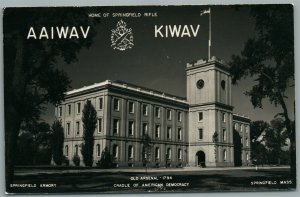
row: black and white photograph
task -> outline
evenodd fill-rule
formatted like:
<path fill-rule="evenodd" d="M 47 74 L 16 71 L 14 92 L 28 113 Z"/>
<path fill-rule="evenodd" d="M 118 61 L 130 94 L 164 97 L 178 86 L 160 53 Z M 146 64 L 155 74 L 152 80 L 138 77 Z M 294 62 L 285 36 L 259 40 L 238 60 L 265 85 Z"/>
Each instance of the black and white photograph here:
<path fill-rule="evenodd" d="M 294 9 L 293 4 L 212 5 L 201 5 L 52 7 L 7 7 L 3 11 L 4 105 L 5 151 L 5 171 L 6 193 L 13 194 L 126 193 L 160 193 L 286 191 L 296 191 L 295 81 L 294 32 Z"/>

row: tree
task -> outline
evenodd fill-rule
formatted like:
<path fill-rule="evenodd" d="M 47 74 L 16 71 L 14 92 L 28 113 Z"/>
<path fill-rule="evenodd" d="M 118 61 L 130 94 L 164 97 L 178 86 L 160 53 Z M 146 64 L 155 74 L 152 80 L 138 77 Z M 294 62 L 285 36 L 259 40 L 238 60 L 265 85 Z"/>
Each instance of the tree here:
<path fill-rule="evenodd" d="M 112 168 L 112 166 L 113 162 L 112 157 L 108 148 L 106 146 L 105 148 L 102 152 L 101 157 L 97 165 L 101 168 L 107 169 L 108 168 Z"/>
<path fill-rule="evenodd" d="M 99 19 L 89 18 L 86 13 L 88 8 L 45 8 L 41 9 L 31 8 L 6 8 L 3 15 L 4 51 L 4 82 L 5 124 L 5 143 L 6 181 L 7 191 L 10 190 L 9 184 L 13 182 L 15 152 L 17 148 L 17 141 L 19 134 L 21 125 L 26 124 L 29 122 L 38 120 L 43 109 L 44 104 L 50 103 L 55 105 L 64 100 L 64 92 L 66 92 L 71 82 L 64 71 L 56 67 L 58 61 L 63 60 L 69 64 L 77 60 L 76 56 L 83 47 L 89 47 L 92 43 L 92 39 L 95 35 L 94 26 Z M 27 35 L 30 27 L 35 27 L 40 31 L 43 26 L 80 26 L 78 25 L 90 26 L 89 36 L 85 39 L 44 39 L 28 40 Z"/>
<path fill-rule="evenodd" d="M 234 166 L 242 166 L 242 157 L 241 159 L 242 152 L 242 148 L 241 137 L 238 131 L 233 128 L 233 136 L 234 152 Z"/>
<path fill-rule="evenodd" d="M 148 164 L 151 160 L 151 153 L 152 145 L 152 141 L 149 135 L 147 134 L 146 134 L 142 137 L 142 141 L 141 142 L 143 146 L 142 152 L 143 164 L 144 164 L 146 168 L 146 173 L 147 171 Z"/>
<path fill-rule="evenodd" d="M 215 160 L 217 163 L 217 156 L 218 158 L 217 153 L 217 144 L 219 141 L 218 136 L 219 136 L 217 131 L 215 131 L 212 137 L 212 140 L 214 144 L 214 150 Z"/>
<path fill-rule="evenodd" d="M 25 124 L 21 126 L 22 131 L 25 132 L 30 133 L 30 134 L 32 138 L 32 143 L 33 149 L 31 153 L 33 160 L 31 164 L 41 164 L 41 159 L 43 159 L 47 161 L 51 160 L 51 153 L 50 140 L 49 141 L 50 135 L 50 127 L 49 123 L 32 121 L 31 123 Z M 50 157 L 50 158 L 48 158 L 46 157 Z"/>
<path fill-rule="evenodd" d="M 82 145 L 82 150 L 83 160 L 86 166 L 90 166 L 90 168 L 93 164 L 93 160 L 94 140 L 94 132 L 96 128 L 97 120 L 97 113 L 90 100 L 87 100 L 86 105 L 85 103 L 82 116 L 83 128 L 83 137 L 84 141 Z"/>
<path fill-rule="evenodd" d="M 265 146 L 265 133 L 270 130 L 271 130 L 271 127 L 269 123 L 259 120 L 261 121 L 255 121 L 250 123 L 250 131 L 251 151 L 251 157 L 255 164 L 263 164 L 267 162 L 267 150 Z"/>
<path fill-rule="evenodd" d="M 51 142 L 53 159 L 54 161 L 57 165 L 61 165 L 64 158 L 63 152 L 64 134 L 64 130 L 62 126 L 60 121 L 56 119 L 52 125 L 52 138 Z"/>
<path fill-rule="evenodd" d="M 285 99 L 287 98 L 286 93 L 287 89 L 294 86 L 294 52 L 293 5 L 259 5 L 251 7 L 250 15 L 255 19 L 256 37 L 249 39 L 240 55 L 233 55 L 230 64 L 230 70 L 232 77 L 232 81 L 235 85 L 239 79 L 249 76 L 257 78 L 256 79 L 257 84 L 254 85 L 251 90 L 246 92 L 246 95 L 250 96 L 253 106 L 256 107 L 262 108 L 262 100 L 266 98 L 267 99 L 276 106 L 280 105 L 283 111 L 278 115 L 283 117 L 285 126 L 291 143 L 290 149 L 291 155 L 291 175 L 295 175 L 296 171 L 295 154 L 295 131 L 293 128 L 292 122 L 289 116 L 288 110 Z"/>
<path fill-rule="evenodd" d="M 270 157 L 273 158 L 269 160 L 273 163 L 281 164 L 281 157 L 282 147 L 287 145 L 286 142 L 287 136 L 284 123 L 284 120 L 280 118 L 277 118 L 275 119 L 271 121 L 271 125 L 272 129 L 267 130 L 267 131 L 265 134 L 265 144 L 269 151 Z"/>

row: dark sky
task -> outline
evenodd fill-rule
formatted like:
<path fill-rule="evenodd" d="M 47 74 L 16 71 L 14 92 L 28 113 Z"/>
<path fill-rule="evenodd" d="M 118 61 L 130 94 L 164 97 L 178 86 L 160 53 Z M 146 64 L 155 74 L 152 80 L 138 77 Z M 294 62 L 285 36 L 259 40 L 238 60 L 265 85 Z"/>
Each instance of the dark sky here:
<path fill-rule="evenodd" d="M 106 79 L 119 80 L 176 95 L 186 98 L 186 78 L 185 71 L 186 63 L 191 62 L 198 59 L 207 58 L 208 26 L 208 14 L 200 16 L 200 11 L 209 8 L 206 6 L 185 7 L 165 6 L 159 7 L 117 7 L 95 8 L 91 9 L 91 13 L 118 13 L 133 12 L 142 14 L 145 12 L 156 12 L 159 17 L 121 18 L 108 17 L 106 18 L 101 18 L 101 22 L 95 26 L 97 33 L 92 46 L 88 49 L 82 49 L 78 55 L 78 62 L 70 64 L 59 61 L 58 66 L 66 71 L 72 80 L 72 88 L 77 88 L 106 80 Z M 243 6 L 236 10 L 231 6 L 211 6 L 212 14 L 212 45 L 211 54 L 226 61 L 230 60 L 231 55 L 240 53 L 244 46 L 245 41 L 249 38 L 254 36 L 254 20 L 249 17 L 249 6 Z M 232 98 L 235 113 L 247 115 L 253 120 L 263 120 L 268 121 L 272 120 L 275 114 L 281 112 L 280 105 L 277 109 L 266 100 L 263 104 L 264 109 L 254 109 L 250 102 L 250 98 L 244 95 L 245 91 L 250 89 L 255 82 L 251 79 L 240 81 L 238 85 L 232 87 Z M 154 38 L 154 25 L 196 25 L 201 24 L 197 38 Z M 112 50 L 110 41 L 111 31 L 120 19 L 126 22 L 128 28 L 132 28 L 134 40 L 134 48 L 124 51 Z M 49 105 L 46 113 L 43 117 L 47 122 L 51 123 L 54 119 L 54 107 Z M 288 102 L 289 112 L 292 117 L 293 107 L 293 103 L 295 96 L 293 88 L 288 91 L 288 97 L 291 98 Z"/>

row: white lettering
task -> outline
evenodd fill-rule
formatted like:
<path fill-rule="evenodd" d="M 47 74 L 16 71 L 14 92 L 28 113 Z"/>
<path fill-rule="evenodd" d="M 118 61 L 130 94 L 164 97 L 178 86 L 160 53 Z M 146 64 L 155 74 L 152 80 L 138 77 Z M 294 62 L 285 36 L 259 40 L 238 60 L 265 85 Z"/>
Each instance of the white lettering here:
<path fill-rule="evenodd" d="M 61 27 L 59 30 L 59 27 L 56 27 L 56 28 L 58 35 L 59 38 L 65 38 L 66 40 L 67 36 L 69 26 L 68 28 L 68 25 L 65 29 L 65 27 Z"/>
<path fill-rule="evenodd" d="M 76 27 L 72 27 L 71 32 L 69 37 L 71 40 L 72 37 L 76 37 L 78 39 L 79 38 L 78 33 Z"/>
<path fill-rule="evenodd" d="M 49 39 L 49 37 L 45 27 L 42 27 L 40 34 L 39 39 L 42 39 L 44 37 L 47 39 Z"/>
<path fill-rule="evenodd" d="M 80 27 L 81 31 L 84 38 L 87 38 L 87 36 L 89 32 L 90 27 L 89 25 L 84 33 L 84 31 L 81 25 Z"/>
<path fill-rule="evenodd" d="M 155 37 L 159 37 L 156 35 L 159 33 L 161 37 L 164 37 L 162 33 L 161 34 L 161 29 L 164 27 L 161 25 L 158 30 L 156 24 L 155 26 Z"/>
<path fill-rule="evenodd" d="M 172 26 L 170 24 L 169 26 L 171 37 L 174 37 L 176 34 L 176 37 L 179 37 L 180 35 L 181 25 L 178 26 L 178 27 L 174 25 L 172 30 Z"/>
<path fill-rule="evenodd" d="M 36 35 L 33 27 L 30 27 L 27 37 L 27 39 L 31 38 L 32 36 L 35 40 L 36 39 Z"/>
<path fill-rule="evenodd" d="M 184 27 L 182 31 L 181 37 L 186 36 L 190 37 L 190 33 L 187 25 L 184 25 Z"/>

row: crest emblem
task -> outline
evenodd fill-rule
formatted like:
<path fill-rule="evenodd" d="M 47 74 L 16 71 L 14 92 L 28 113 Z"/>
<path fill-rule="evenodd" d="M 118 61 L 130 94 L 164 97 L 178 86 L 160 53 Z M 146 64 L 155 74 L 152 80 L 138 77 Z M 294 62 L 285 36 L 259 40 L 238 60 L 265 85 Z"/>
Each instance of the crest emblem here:
<path fill-rule="evenodd" d="M 122 20 L 121 20 L 117 23 L 116 28 L 117 29 L 112 29 L 111 32 L 111 47 L 118 50 L 123 51 L 127 49 L 131 49 L 134 45 L 133 40 L 133 36 L 132 29 L 130 28 L 126 28 L 127 24 Z"/>

